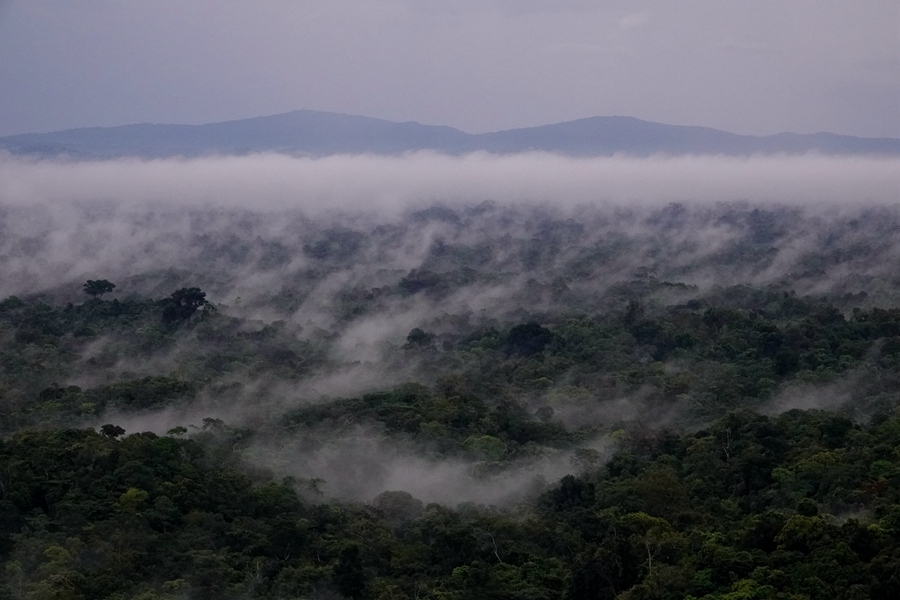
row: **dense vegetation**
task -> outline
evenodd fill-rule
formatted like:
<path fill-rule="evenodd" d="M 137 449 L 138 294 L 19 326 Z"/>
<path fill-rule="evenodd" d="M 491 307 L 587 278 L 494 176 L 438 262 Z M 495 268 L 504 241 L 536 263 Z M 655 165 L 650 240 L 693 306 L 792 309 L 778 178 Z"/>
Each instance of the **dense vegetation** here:
<path fill-rule="evenodd" d="M 211 421 L 192 440 L 144 433 L 117 438 L 87 430 L 24 431 L 0 445 L 5 597 L 71 598 L 162 597 L 294 597 L 331 590 L 348 597 L 549 598 L 811 598 L 894 598 L 900 590 L 900 471 L 895 450 L 900 442 L 900 418 L 878 419 L 865 428 L 838 414 L 792 411 L 774 419 L 737 412 L 694 434 L 630 434 L 606 466 L 562 479 L 528 508 L 509 511 L 463 504 L 455 509 L 420 502 L 404 492 L 384 492 L 369 505 L 308 502 L 297 480 L 274 481 L 269 474 L 239 468 L 240 435 Z"/>
<path fill-rule="evenodd" d="M 771 599 L 894 598 L 900 596 L 900 315 L 895 301 L 900 284 L 875 268 L 864 276 L 849 267 L 891 253 L 892 239 L 864 240 L 859 223 L 887 231 L 899 221 L 893 211 L 864 212 L 827 225 L 804 225 L 818 242 L 786 271 L 763 282 L 790 236 L 780 218 L 792 213 L 729 205 L 693 214 L 673 205 L 645 218 L 653 235 L 596 239 L 581 222 L 487 207 L 467 212 L 436 207 L 364 232 L 345 225 L 315 228 L 294 246 L 204 234 L 189 248 L 211 267 L 89 280 L 9 296 L 0 302 L 0 599 L 318 598 L 437 599 Z M 659 253 L 687 222 L 739 232 L 708 255 L 692 247 L 680 259 Z M 239 263 L 283 278 L 239 300 L 222 275 Z M 416 227 L 441 231 L 418 262 L 395 257 Z M 492 246 L 479 239 L 477 216 L 497 225 L 509 219 L 506 242 Z M 703 285 L 696 278 L 730 267 L 756 283 Z"/>

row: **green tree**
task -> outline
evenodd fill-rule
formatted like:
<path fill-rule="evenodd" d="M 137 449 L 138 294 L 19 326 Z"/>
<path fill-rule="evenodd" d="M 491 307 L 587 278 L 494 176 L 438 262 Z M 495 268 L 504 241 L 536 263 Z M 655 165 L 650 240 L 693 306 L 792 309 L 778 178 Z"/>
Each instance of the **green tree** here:
<path fill-rule="evenodd" d="M 208 304 L 205 293 L 195 286 L 190 288 L 182 288 L 176 291 L 168 298 L 164 300 L 163 321 L 168 324 L 172 324 L 185 321 L 189 319 L 200 309 Z"/>
<path fill-rule="evenodd" d="M 100 427 L 100 432 L 105 436 L 114 439 L 124 434 L 126 430 L 119 426 L 110 424 L 106 424 Z"/>
<path fill-rule="evenodd" d="M 116 285 L 104 279 L 102 280 L 88 280 L 83 285 L 83 291 L 87 294 L 96 299 L 101 299 L 104 294 L 112 292 Z"/>
<path fill-rule="evenodd" d="M 367 582 L 360 555 L 360 549 L 358 545 L 354 544 L 343 549 L 340 553 L 339 559 L 337 564 L 334 568 L 334 581 L 338 589 L 344 596 L 355 599 L 363 596 Z"/>

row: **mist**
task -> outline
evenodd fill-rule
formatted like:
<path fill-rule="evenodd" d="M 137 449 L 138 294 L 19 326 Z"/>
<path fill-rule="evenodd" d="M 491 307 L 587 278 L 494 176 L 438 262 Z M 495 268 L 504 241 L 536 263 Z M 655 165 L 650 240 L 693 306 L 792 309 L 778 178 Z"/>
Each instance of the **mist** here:
<path fill-rule="evenodd" d="M 297 247 L 330 227 L 373 233 L 379 225 L 398 226 L 409 212 L 436 206 L 469 213 L 419 220 L 415 229 L 388 233 L 385 229 L 363 263 L 356 259 L 317 283 L 297 317 L 319 318 L 321 310 L 311 310 L 316 302 L 331 304 L 331 291 L 355 283 L 383 285 L 398 273 L 422 266 L 435 242 L 490 246 L 490 262 L 509 274 L 509 246 L 499 241 L 506 234 L 525 239 L 534 235 L 536 218 L 569 219 L 590 223 L 590 230 L 577 241 L 581 247 L 630 239 L 651 253 L 653 238 L 661 235 L 685 262 L 698 263 L 701 256 L 728 250 L 737 224 L 723 221 L 716 206 L 739 201 L 747 206 L 791 209 L 796 220 L 774 224 L 783 229 L 776 257 L 762 270 L 739 274 L 749 281 L 774 281 L 790 270 L 797 257 L 818 244 L 822 226 L 864 210 L 894 211 L 900 199 L 900 159 L 808 156 L 733 158 L 711 156 L 577 159 L 546 154 L 445 156 L 425 152 L 401 156 L 337 156 L 315 159 L 272 154 L 187 160 L 76 162 L 0 158 L 1 295 L 41 292 L 64 280 L 76 280 L 104 272 L 107 276 L 132 277 L 161 269 L 201 271 L 217 301 L 230 303 L 286 285 L 285 273 L 295 274 L 315 263 Z M 238 278 L 227 254 L 242 244 L 253 246 L 254 258 L 269 262 L 261 269 L 242 269 Z M 685 204 L 692 216 L 649 226 L 647 219 L 670 203 Z M 481 288 L 483 300 L 508 298 L 508 280 L 498 289 Z M 722 273 L 693 271 L 691 283 L 720 281 Z M 618 266 L 619 271 L 644 266 L 648 257 L 637 256 L 634 264 Z"/>
<path fill-rule="evenodd" d="M 809 156 L 732 158 L 710 156 L 576 159 L 547 154 L 447 156 L 424 152 L 400 156 L 335 156 L 317 159 L 273 154 L 181 160 L 76 162 L 0 158 L 0 296 L 35 295 L 53 302 L 82 302 L 81 282 L 103 276 L 118 285 L 109 298 L 164 297 L 181 286 L 201 286 L 223 318 L 218 326 L 238 337 L 274 339 L 294 367 L 262 372 L 252 364 L 235 363 L 223 373 L 210 372 L 203 361 L 215 361 L 216 350 L 196 331 L 149 353 L 131 349 L 132 340 L 101 335 L 78 347 L 78 370 L 53 383 L 88 387 L 159 375 L 206 382 L 194 398 L 175 408 L 142 412 L 110 411 L 82 423 L 94 427 L 113 420 L 130 431 L 165 431 L 213 417 L 232 425 L 267 431 L 287 412 L 417 382 L 430 387 L 445 374 L 478 367 L 479 355 L 457 350 L 467 337 L 529 320 L 561 325 L 572 316 L 619 314 L 633 297 L 649 312 L 710 298 L 729 285 L 750 285 L 825 298 L 847 311 L 858 306 L 892 306 L 900 303 L 900 284 L 894 267 L 900 257 L 900 159 Z M 317 432 L 302 432 L 249 446 L 246 460 L 284 476 L 322 477 L 326 496 L 369 500 L 384 490 L 403 489 L 425 501 L 511 504 L 572 470 L 570 450 L 542 450 L 530 461 L 516 460 L 483 477 L 472 457 L 429 457 L 408 444 L 385 438 L 371 425 L 337 433 L 328 444 L 309 446 Z M 692 409 L 688 398 L 661 407 L 653 386 L 636 389 L 570 374 L 532 389 L 514 388 L 512 399 L 532 413 L 550 407 L 555 423 L 590 437 L 629 421 L 657 428 L 683 423 Z M 798 407 L 831 406 L 815 390 L 786 387 L 764 409 L 771 414 Z M 637 344 L 621 355 L 601 355 L 600 363 L 652 365 L 652 351 Z M 432 346 L 416 348 L 406 338 L 415 327 L 427 332 Z"/>
<path fill-rule="evenodd" d="M 900 158 L 814 156 L 767 156 L 736 158 L 710 156 L 573 158 L 541 153 L 506 155 L 476 153 L 458 157 L 421 152 L 398 156 L 339 155 L 322 158 L 305 158 L 274 154 L 192 159 L 142 160 L 130 159 L 96 162 L 41 161 L 6 157 L 0 160 L 0 201 L 6 205 L 69 204 L 98 201 L 124 205 L 237 208 L 260 210 L 298 209 L 313 215 L 338 211 L 389 213 L 432 203 L 470 203 L 489 199 L 499 202 L 545 203 L 551 206 L 572 208 L 581 204 L 658 205 L 673 202 L 710 202 L 744 200 L 754 202 L 824 205 L 892 204 L 898 201 Z"/>

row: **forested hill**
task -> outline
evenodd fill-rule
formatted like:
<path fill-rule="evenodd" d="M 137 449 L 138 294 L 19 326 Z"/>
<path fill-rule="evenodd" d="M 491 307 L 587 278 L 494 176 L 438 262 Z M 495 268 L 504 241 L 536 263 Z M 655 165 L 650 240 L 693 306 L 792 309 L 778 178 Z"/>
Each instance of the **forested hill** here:
<path fill-rule="evenodd" d="M 632 303 L 603 317 L 546 315 L 540 320 L 460 328 L 439 336 L 416 327 L 391 347 L 395 365 L 425 358 L 432 384 L 409 383 L 357 396 L 280 404 L 271 397 L 281 389 L 337 367 L 326 342 L 300 342 L 285 324 L 258 325 L 212 309 L 199 289 L 182 289 L 163 299 L 103 300 L 103 286 L 93 286 L 94 299 L 62 306 L 11 297 L 0 304 L 3 343 L 0 460 L 0 595 L 5 598 L 498 598 L 596 599 L 631 598 L 782 599 L 895 598 L 900 588 L 900 419 L 897 415 L 900 363 L 900 311 L 858 310 L 848 320 L 826 303 L 758 291 L 736 297 L 648 314 Z M 768 417 L 747 409 L 774 410 L 779 390 L 789 390 L 806 405 L 823 403 L 849 378 L 847 411 L 792 410 Z M 114 365 L 148 363 L 175 352 L 179 357 L 162 376 L 115 370 Z M 639 396 L 647 416 L 631 415 L 619 399 Z M 646 418 L 664 413 L 669 426 Z M 148 432 L 167 421 L 185 424 Z M 489 505 L 452 501 L 487 498 Z"/>
<path fill-rule="evenodd" d="M 201 210 L 104 203 L 4 208 L 0 258 L 5 293 L 0 301 L 0 599 L 154 600 L 213 599 L 777 600 L 890 599 L 900 597 L 900 285 L 894 265 L 900 210 L 890 206 L 835 209 L 737 204 L 557 208 L 485 204 L 438 206 L 377 217 L 231 209 Z"/>
<path fill-rule="evenodd" d="M 425 125 L 413 122 L 400 123 L 365 117 L 307 110 L 299 110 L 278 115 L 202 125 L 139 124 L 114 127 L 96 127 L 37 134 L 24 134 L 0 138 L 0 148 L 19 155 L 60 156 L 77 159 L 105 159 L 129 156 L 152 158 L 183 156 L 187 157 L 274 152 L 320 156 L 336 154 L 393 154 L 422 150 L 456 154 L 480 151 L 503 153 L 538 151 L 577 156 L 601 156 L 619 153 L 640 156 L 655 154 L 704 154 L 743 156 L 755 154 L 801 154 L 809 152 L 846 155 L 900 155 L 900 140 L 889 138 L 863 138 L 825 133 L 806 135 L 785 133 L 760 137 L 740 135 L 703 127 L 673 126 L 626 117 L 595 117 L 549 125 L 480 134 L 469 134 L 450 127 Z"/>

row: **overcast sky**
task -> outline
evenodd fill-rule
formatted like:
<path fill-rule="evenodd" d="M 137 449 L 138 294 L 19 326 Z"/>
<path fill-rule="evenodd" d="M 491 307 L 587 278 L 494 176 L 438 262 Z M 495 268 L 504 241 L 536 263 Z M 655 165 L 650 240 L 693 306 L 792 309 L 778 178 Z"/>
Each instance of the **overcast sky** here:
<path fill-rule="evenodd" d="M 696 124 L 749 134 L 826 131 L 865 136 L 900 137 L 900 0 L 593 0 L 0 0 L 0 135 L 87 126 L 135 123 L 200 123 L 264 115 L 306 108 L 455 126 L 471 133 L 558 122 L 595 115 L 626 115 L 673 124 Z"/>

